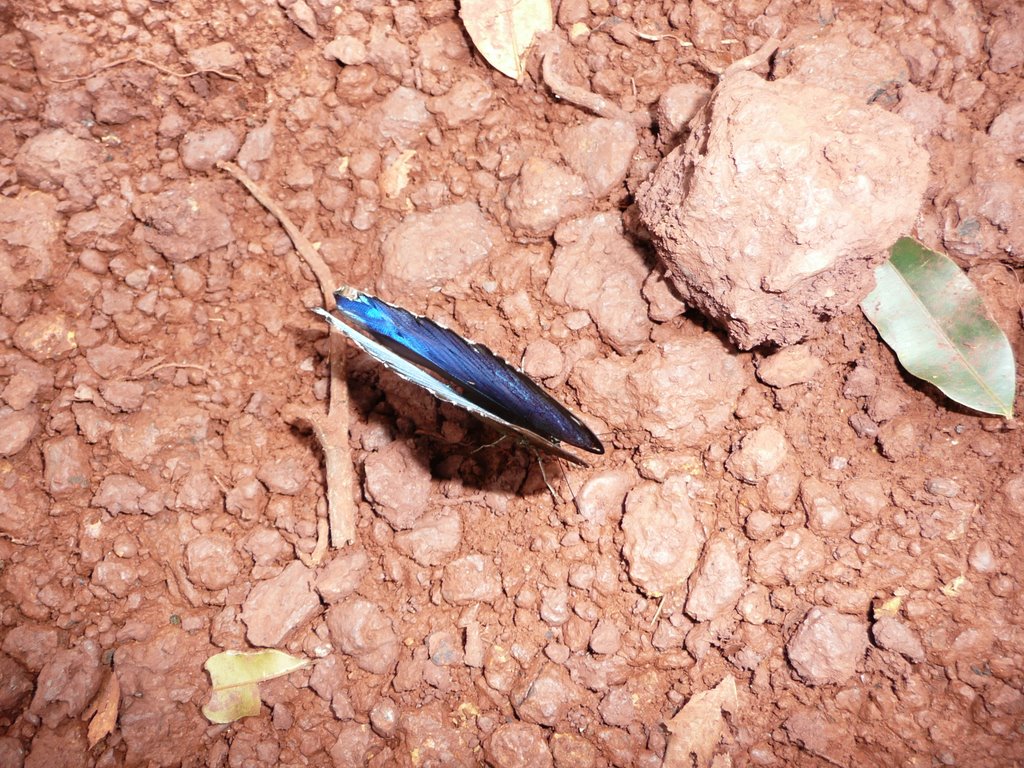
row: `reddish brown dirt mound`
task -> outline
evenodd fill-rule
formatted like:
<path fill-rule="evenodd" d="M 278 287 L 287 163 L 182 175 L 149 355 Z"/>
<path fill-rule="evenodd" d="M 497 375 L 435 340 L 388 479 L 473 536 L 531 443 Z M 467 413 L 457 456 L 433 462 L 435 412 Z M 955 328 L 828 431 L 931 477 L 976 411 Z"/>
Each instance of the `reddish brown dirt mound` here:
<path fill-rule="evenodd" d="M 411 2 L 63 0 L 7 4 L 0 29 L 0 766 L 133 766 L 689 766 L 691 750 L 717 765 L 1015 765 L 1024 760 L 1024 640 L 1021 577 L 1024 446 L 1014 423 L 968 413 L 904 375 L 851 301 L 807 299 L 826 284 L 783 264 L 813 310 L 811 340 L 778 353 L 740 351 L 678 297 L 630 206 L 641 185 L 678 145 L 727 65 L 779 37 L 780 51 L 747 78 L 775 76 L 798 96 L 829 89 L 886 125 L 898 121 L 930 159 L 930 176 L 912 233 L 967 266 L 1019 353 L 1022 216 L 1024 16 L 1014 2 L 885 4 L 665 3 L 562 0 L 555 14 L 564 39 L 553 62 L 561 81 L 617 107 L 599 118 L 554 97 L 535 57 L 522 84 L 494 72 L 472 49 L 450 0 Z M 288 405 L 327 410 L 327 327 L 306 309 L 322 302 L 317 283 L 276 221 L 215 164 L 232 159 L 263 185 L 315 244 L 337 279 L 439 320 L 525 368 L 600 433 L 608 452 L 591 469 L 544 466 L 550 494 L 533 456 L 481 425 L 347 348 L 348 428 L 357 477 L 356 543 L 318 557 L 318 523 L 327 513 L 318 441 L 283 418 Z M 263 685 L 261 714 L 227 726 L 211 726 L 200 713 L 210 687 L 202 663 L 217 651 L 268 646 L 311 659 L 310 668 Z M 87 744 L 88 707 L 111 672 L 121 684 L 118 724 L 94 746 Z M 735 214 L 702 187 L 700 214 Z M 713 288 L 683 294 L 714 315 Z M 841 167 L 856 175 L 859 158 L 844 144 Z M 669 264 L 678 283 L 699 259 Z M 780 297 L 773 281 L 740 286 Z M 789 327 L 777 305 L 768 323 Z M 744 281 L 726 269 L 730 292 Z"/>

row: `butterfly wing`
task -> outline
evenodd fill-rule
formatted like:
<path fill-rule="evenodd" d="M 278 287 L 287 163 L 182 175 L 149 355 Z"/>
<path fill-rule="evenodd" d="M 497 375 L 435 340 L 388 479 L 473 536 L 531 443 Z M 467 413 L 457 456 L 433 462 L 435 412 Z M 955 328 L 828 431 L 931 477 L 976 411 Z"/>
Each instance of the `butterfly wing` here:
<path fill-rule="evenodd" d="M 463 409 L 484 420 L 494 424 L 500 428 L 514 432 L 572 462 L 586 467 L 587 463 L 563 449 L 558 445 L 499 417 L 464 397 L 446 382 L 405 359 L 401 355 L 367 335 L 354 328 L 343 323 L 331 314 L 320 308 L 313 308 L 314 312 L 325 318 L 337 329 L 365 352 L 404 379 L 421 387 L 443 401 Z"/>
<path fill-rule="evenodd" d="M 363 342 L 368 339 L 397 359 L 419 370 L 420 374 L 429 371 L 437 377 L 426 377 L 438 383 L 444 383 L 449 396 L 453 394 L 460 399 L 454 404 L 509 427 L 547 448 L 563 442 L 594 453 L 603 453 L 603 446 L 590 429 L 577 417 L 556 401 L 528 377 L 482 345 L 473 343 L 429 320 L 350 288 L 342 288 L 335 292 L 339 316 L 344 322 L 332 317 L 332 323 L 356 343 L 370 351 Z M 438 384 L 428 385 L 414 376 L 405 376 L 433 392 Z M 380 360 L 404 375 L 401 369 L 373 354 Z M 359 338 L 342 328 L 357 329 Z M 476 408 L 466 407 L 467 401 Z"/>

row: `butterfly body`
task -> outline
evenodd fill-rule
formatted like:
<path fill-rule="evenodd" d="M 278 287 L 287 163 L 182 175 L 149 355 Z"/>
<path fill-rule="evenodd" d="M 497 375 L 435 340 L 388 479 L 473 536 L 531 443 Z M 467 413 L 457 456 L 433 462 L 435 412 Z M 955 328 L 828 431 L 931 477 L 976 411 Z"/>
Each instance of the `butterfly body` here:
<path fill-rule="evenodd" d="M 404 378 L 422 387 L 443 401 L 448 402 L 577 464 L 586 463 L 561 447 L 562 442 L 598 455 L 604 452 L 603 446 L 591 430 L 576 416 L 555 400 L 530 378 L 482 345 L 470 341 L 430 320 L 351 288 L 345 287 L 335 291 L 336 315 L 319 308 L 313 309 L 365 352 Z"/>

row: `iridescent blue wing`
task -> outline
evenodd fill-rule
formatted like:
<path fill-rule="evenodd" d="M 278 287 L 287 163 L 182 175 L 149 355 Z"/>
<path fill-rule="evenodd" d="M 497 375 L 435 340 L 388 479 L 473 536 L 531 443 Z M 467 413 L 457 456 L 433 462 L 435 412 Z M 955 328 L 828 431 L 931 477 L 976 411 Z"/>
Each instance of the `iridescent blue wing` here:
<path fill-rule="evenodd" d="M 584 463 L 558 446 L 563 442 L 596 454 L 605 452 L 600 441 L 582 421 L 555 400 L 524 374 L 483 346 L 471 342 L 429 320 L 350 288 L 342 288 L 335 292 L 338 316 L 317 309 L 331 324 L 369 354 L 402 376 L 439 397 L 503 428 L 514 431 L 541 446 L 578 463 Z"/>

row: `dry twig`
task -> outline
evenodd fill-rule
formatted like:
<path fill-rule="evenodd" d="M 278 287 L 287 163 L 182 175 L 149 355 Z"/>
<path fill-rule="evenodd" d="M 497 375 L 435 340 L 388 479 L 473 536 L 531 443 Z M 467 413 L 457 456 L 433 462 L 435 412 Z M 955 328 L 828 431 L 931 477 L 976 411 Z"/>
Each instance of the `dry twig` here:
<path fill-rule="evenodd" d="M 329 523 L 327 519 L 323 517 L 318 517 L 317 524 L 317 542 L 312 553 L 308 555 L 300 551 L 297 552 L 299 559 L 308 567 L 313 568 L 321 563 L 326 553 L 328 547 L 329 529 Z"/>
<path fill-rule="evenodd" d="M 158 371 L 170 368 L 181 369 L 197 370 L 205 374 L 209 378 L 214 377 L 209 369 L 203 366 L 197 364 L 173 362 L 163 362 L 164 358 L 162 357 L 154 361 L 146 364 L 138 368 L 129 376 L 129 380 L 136 380 L 150 376 Z"/>
<path fill-rule="evenodd" d="M 750 70 L 755 68 L 768 60 L 776 51 L 780 45 L 780 41 L 774 37 L 768 39 L 757 51 L 732 63 L 726 68 L 722 74 L 723 78 L 737 72 Z"/>
<path fill-rule="evenodd" d="M 330 372 L 331 382 L 327 416 L 293 405 L 286 406 L 282 414 L 287 423 L 311 428 L 324 453 L 326 476 L 330 541 L 336 548 L 355 541 L 356 506 L 354 500 L 354 481 L 347 425 L 348 403 L 344 369 L 344 357 L 331 336 Z M 323 295 L 325 307 L 330 310 L 336 307 L 332 291 L 336 285 L 329 269 L 310 242 L 275 201 L 235 164 L 221 161 L 217 166 L 232 175 L 280 222 L 300 255 L 306 262 L 316 277 Z M 324 530 L 318 522 L 318 542 L 310 561 L 322 557 L 326 550 Z"/>
<path fill-rule="evenodd" d="M 556 53 L 554 46 L 550 46 L 543 55 L 542 62 L 542 75 L 544 82 L 557 97 L 574 105 L 587 110 L 601 117 L 625 121 L 634 124 L 645 118 L 626 111 L 610 100 L 600 95 L 581 87 L 570 84 L 556 71 L 555 64 Z"/>
<path fill-rule="evenodd" d="M 170 76 L 182 79 L 202 74 L 214 74 L 220 77 L 237 82 L 241 80 L 240 76 L 231 74 L 212 68 L 200 69 L 190 72 L 179 73 L 148 59 L 138 57 L 127 57 L 104 64 L 85 74 L 75 76 L 68 78 L 47 78 L 50 82 L 59 84 L 75 82 L 88 79 L 105 70 L 131 63 L 139 63 L 153 68 Z"/>

